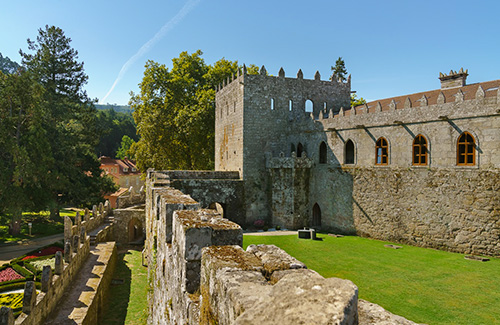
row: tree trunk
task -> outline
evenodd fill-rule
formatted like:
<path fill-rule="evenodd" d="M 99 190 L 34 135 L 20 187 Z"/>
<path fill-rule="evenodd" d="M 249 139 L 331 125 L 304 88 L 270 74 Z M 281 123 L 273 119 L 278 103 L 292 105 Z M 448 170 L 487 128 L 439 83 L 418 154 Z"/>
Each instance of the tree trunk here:
<path fill-rule="evenodd" d="M 50 219 L 54 221 L 61 221 L 60 213 L 59 208 L 58 206 L 55 207 L 50 209 Z"/>
<path fill-rule="evenodd" d="M 9 225 L 9 234 L 13 236 L 16 236 L 20 234 L 21 230 L 21 225 L 22 211 L 19 210 L 19 211 L 14 212 L 12 215 L 11 223 Z"/>

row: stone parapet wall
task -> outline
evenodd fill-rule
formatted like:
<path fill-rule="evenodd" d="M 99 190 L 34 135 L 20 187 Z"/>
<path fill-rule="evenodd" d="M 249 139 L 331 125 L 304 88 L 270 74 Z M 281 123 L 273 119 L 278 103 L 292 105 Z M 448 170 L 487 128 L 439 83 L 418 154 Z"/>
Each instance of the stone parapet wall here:
<path fill-rule="evenodd" d="M 109 297 L 109 289 L 117 261 L 117 251 L 115 242 L 109 242 L 105 243 L 100 243 L 96 248 L 106 252 L 105 254 L 101 254 L 92 272 L 96 276 L 87 283 L 93 290 L 91 295 L 85 295 L 86 301 L 82 302 L 87 305 L 87 309 L 79 319 L 75 319 L 75 324 L 90 325 L 99 324 L 98 320 L 100 319 L 104 307 Z"/>
<path fill-rule="evenodd" d="M 240 174 L 236 171 L 200 171 L 178 170 L 171 170 L 167 171 L 158 171 L 154 172 L 158 175 L 160 174 L 164 176 L 164 178 L 173 180 L 174 179 L 240 179 Z"/>
<path fill-rule="evenodd" d="M 36 298 L 36 304 L 29 314 L 22 313 L 17 318 L 15 322 L 16 325 L 34 325 L 43 324 L 46 318 L 58 307 L 59 303 L 65 292 L 70 286 L 78 272 L 89 256 L 90 248 L 90 239 L 87 235 L 83 243 L 79 243 L 78 248 L 76 253 L 71 253 L 71 263 L 64 263 L 64 269 L 60 275 L 54 275 L 50 284 L 47 292 L 40 292 Z"/>
<path fill-rule="evenodd" d="M 145 251 L 148 267 L 148 280 L 152 289 L 148 296 L 150 309 L 148 323 L 157 324 L 269 324 L 286 323 L 291 324 L 313 322 L 317 324 L 358 324 L 358 289 L 351 281 L 332 278 L 326 279 L 313 271 L 278 247 L 265 245 L 251 246 L 245 251 L 241 248 L 243 236 L 241 226 L 221 217 L 215 210 L 200 209 L 198 203 L 178 190 L 157 184 L 152 180 L 148 180 L 146 208 L 147 237 Z M 382 320 L 393 319 L 390 313 L 380 308 L 364 308 L 364 324 L 372 324 L 371 319 Z M 391 324 L 413 324 L 401 317 L 402 321 L 395 321 Z"/>

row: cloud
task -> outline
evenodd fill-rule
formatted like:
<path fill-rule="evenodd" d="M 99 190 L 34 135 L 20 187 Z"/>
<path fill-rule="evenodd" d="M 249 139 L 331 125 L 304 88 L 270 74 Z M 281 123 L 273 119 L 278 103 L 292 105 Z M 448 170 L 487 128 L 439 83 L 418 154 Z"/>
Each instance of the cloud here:
<path fill-rule="evenodd" d="M 162 38 L 180 22 L 201 0 L 189 0 L 172 19 L 162 26 L 162 28 L 148 41 L 131 57 L 125 62 L 113 84 L 107 93 L 100 101 L 100 103 L 104 103 L 105 101 L 123 77 L 131 65 L 132 65 L 141 57 L 145 54 Z"/>

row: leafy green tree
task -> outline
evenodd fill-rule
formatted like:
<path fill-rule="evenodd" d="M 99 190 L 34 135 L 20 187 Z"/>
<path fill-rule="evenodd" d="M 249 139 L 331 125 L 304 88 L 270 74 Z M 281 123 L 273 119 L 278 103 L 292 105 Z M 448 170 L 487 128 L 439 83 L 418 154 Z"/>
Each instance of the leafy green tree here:
<path fill-rule="evenodd" d="M 330 78 L 330 80 L 333 80 L 335 78 L 342 80 L 340 81 L 345 81 L 346 79 L 347 71 L 345 67 L 345 63 L 341 56 L 339 57 L 336 62 L 335 66 L 332 66 L 331 68 L 332 74 Z"/>
<path fill-rule="evenodd" d="M 0 120 L 0 213 L 5 213 L 13 217 L 9 228 L 11 234 L 18 234 L 20 230 L 20 221 L 23 211 L 41 209 L 44 205 L 47 198 L 46 192 L 42 190 L 40 185 L 47 181 L 49 171 L 46 167 L 52 163 L 52 157 L 49 148 L 47 131 L 43 127 L 43 119 L 47 112 L 43 97 L 43 88 L 35 82 L 29 73 L 19 71 L 16 73 L 7 75 L 0 72 Z"/>
<path fill-rule="evenodd" d="M 133 154 L 130 150 L 131 146 L 136 142 L 133 139 L 126 135 L 125 134 L 122 138 L 121 145 L 116 154 L 116 158 L 121 159 L 125 159 L 123 158 L 127 157 L 132 160 L 136 160 Z"/>
<path fill-rule="evenodd" d="M 363 98 L 362 97 L 358 98 L 357 99 L 357 95 L 354 93 L 351 94 L 351 100 L 350 98 L 351 103 L 351 107 L 355 107 L 357 106 L 366 104 L 366 100 Z"/>
<path fill-rule="evenodd" d="M 52 154 L 52 164 L 48 166 L 48 179 L 40 186 L 52 196 L 48 202 L 52 217 L 59 217 L 59 207 L 64 204 L 84 205 L 88 206 L 102 200 L 102 194 L 116 189 L 112 180 L 102 175 L 99 162 L 94 152 L 98 139 L 98 130 L 96 124 L 96 110 L 94 106 L 94 101 L 89 98 L 83 88 L 87 82 L 88 78 L 83 69 L 83 63 L 78 61 L 78 52 L 70 46 L 71 39 L 65 36 L 60 28 L 46 25 L 45 29 L 40 29 L 35 42 L 28 39 L 28 49 L 34 53 L 30 54 L 20 51 L 23 67 L 31 73 L 35 79 L 44 89 L 44 100 L 47 105 L 47 112 L 43 121 L 43 128 L 49 135 L 49 149 Z"/>
<path fill-rule="evenodd" d="M 182 52 L 179 57 L 172 60 L 173 66 L 171 70 L 164 65 L 153 61 L 147 61 L 139 94 L 133 94 L 129 104 L 132 106 L 140 140 L 132 146 L 130 151 L 134 153 L 139 168 L 143 171 L 151 167 L 158 169 L 213 169 L 214 161 L 215 87 L 237 71 L 238 67 L 237 62 L 221 59 L 212 66 L 206 64 L 201 57 L 203 53 L 199 50 L 193 53 Z"/>
<path fill-rule="evenodd" d="M 138 138 L 136 131 L 136 126 L 131 112 L 118 112 L 113 109 L 97 110 L 97 126 L 100 134 L 99 141 L 95 151 L 98 156 L 103 156 L 115 157 L 121 145 L 123 136 L 125 135 L 137 142 Z"/>

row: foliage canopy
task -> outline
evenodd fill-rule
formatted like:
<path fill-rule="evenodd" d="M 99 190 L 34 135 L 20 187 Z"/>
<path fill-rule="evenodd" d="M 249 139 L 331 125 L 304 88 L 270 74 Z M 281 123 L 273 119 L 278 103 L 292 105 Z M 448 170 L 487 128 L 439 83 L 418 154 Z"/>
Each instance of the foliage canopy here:
<path fill-rule="evenodd" d="M 22 69 L 11 75 L 0 75 L 0 117 L 0 155 L 2 155 L 0 165 L 0 211 L 8 211 L 18 218 L 23 210 L 41 210 L 49 208 L 54 212 L 53 216 L 57 216 L 60 205 L 67 204 L 88 206 L 100 202 L 103 194 L 117 189 L 111 179 L 102 175 L 99 162 L 94 152 L 98 139 L 96 120 L 96 112 L 93 102 L 87 95 L 83 88 L 88 78 L 83 69 L 83 63 L 78 62 L 78 52 L 70 46 L 71 39 L 66 37 L 60 28 L 47 26 L 40 30 L 35 42 L 28 39 L 28 48 L 31 54 L 20 51 L 22 58 Z"/>
<path fill-rule="evenodd" d="M 130 104 L 134 110 L 133 115 L 137 125 L 137 131 L 140 136 L 139 141 L 132 145 L 131 152 L 135 155 L 139 169 L 144 171 L 148 168 L 163 169 L 213 169 L 214 163 L 215 87 L 237 71 L 238 67 L 237 62 L 230 61 L 223 58 L 212 65 L 207 65 L 202 58 L 203 52 L 199 50 L 191 54 L 184 52 L 180 53 L 179 57 L 172 59 L 173 66 L 171 70 L 164 65 L 153 61 L 146 62 L 144 76 L 140 85 L 140 94 L 131 93 Z"/>

